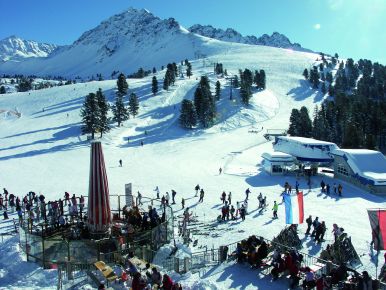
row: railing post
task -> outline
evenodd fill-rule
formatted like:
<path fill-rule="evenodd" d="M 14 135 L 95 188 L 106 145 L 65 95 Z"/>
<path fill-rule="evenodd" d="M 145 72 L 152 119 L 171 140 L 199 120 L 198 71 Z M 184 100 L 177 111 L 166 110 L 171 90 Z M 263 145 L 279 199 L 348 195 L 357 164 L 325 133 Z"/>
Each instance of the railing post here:
<path fill-rule="evenodd" d="M 44 270 L 45 268 L 45 250 L 44 239 L 42 236 L 42 254 L 43 266 L 42 264 Z"/>
<path fill-rule="evenodd" d="M 119 220 L 121 218 L 120 215 L 121 210 L 120 205 L 120 195 L 118 195 L 118 214 Z"/>

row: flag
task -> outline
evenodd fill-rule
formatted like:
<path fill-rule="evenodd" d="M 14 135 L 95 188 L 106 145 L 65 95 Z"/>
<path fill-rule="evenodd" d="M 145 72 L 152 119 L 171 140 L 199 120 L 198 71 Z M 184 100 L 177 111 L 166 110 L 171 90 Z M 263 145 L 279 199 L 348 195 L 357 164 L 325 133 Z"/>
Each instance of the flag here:
<path fill-rule="evenodd" d="M 304 219 L 304 215 L 303 196 L 303 192 L 299 192 L 295 195 L 284 194 L 285 211 L 286 215 L 286 224 L 302 224 Z"/>
<path fill-rule="evenodd" d="M 374 249 L 378 251 L 381 250 L 385 250 L 386 248 L 386 209 L 368 209 L 368 213 L 371 227 L 372 231 L 372 240 L 374 243 Z"/>

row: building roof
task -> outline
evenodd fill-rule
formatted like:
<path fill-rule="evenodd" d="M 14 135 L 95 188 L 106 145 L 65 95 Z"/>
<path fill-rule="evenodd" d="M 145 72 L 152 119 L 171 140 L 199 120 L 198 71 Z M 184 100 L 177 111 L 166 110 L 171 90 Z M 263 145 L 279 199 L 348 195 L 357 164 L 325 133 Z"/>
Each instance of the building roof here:
<path fill-rule="evenodd" d="M 292 162 L 295 161 L 295 157 L 289 154 L 281 152 L 266 152 L 262 154 L 262 157 L 267 160 L 270 161 Z"/>
<path fill-rule="evenodd" d="M 386 159 L 384 155 L 380 152 L 372 150 L 362 149 L 338 149 L 332 151 L 332 154 L 337 155 L 343 157 L 357 176 L 362 177 L 362 182 L 366 182 L 373 185 L 386 185 Z"/>
<path fill-rule="evenodd" d="M 331 142 L 324 141 L 318 140 L 311 138 L 302 137 L 290 136 L 279 136 L 281 137 L 276 137 L 284 140 L 293 141 L 304 144 L 313 145 L 331 145 L 336 146 L 336 144 Z"/>
<path fill-rule="evenodd" d="M 305 162 L 314 162 L 325 163 L 332 162 L 333 158 L 330 154 L 332 150 L 339 148 L 336 144 L 330 142 L 322 141 L 310 138 L 284 136 L 280 136 L 275 138 L 273 145 L 274 150 L 290 154 L 295 157 L 300 161 Z"/>

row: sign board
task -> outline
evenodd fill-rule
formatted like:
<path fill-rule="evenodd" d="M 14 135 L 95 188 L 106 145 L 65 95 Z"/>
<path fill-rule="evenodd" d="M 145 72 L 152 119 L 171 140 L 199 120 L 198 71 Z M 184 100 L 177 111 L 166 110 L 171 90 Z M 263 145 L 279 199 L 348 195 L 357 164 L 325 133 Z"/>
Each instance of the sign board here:
<path fill-rule="evenodd" d="M 125 184 L 125 190 L 126 204 L 128 207 L 132 207 L 133 206 L 133 202 L 132 187 L 132 183 L 127 183 L 129 184 Z"/>

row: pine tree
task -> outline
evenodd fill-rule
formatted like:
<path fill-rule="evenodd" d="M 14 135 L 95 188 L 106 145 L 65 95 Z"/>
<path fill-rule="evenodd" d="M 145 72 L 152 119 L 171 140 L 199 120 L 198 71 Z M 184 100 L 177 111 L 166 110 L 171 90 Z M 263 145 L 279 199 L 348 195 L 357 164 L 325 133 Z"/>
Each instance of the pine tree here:
<path fill-rule="evenodd" d="M 264 70 L 260 70 L 260 89 L 265 90 L 266 88 L 266 75 Z"/>
<path fill-rule="evenodd" d="M 169 86 L 169 82 L 170 82 L 168 75 L 168 71 L 167 71 L 164 78 L 163 87 L 164 90 L 168 90 Z"/>
<path fill-rule="evenodd" d="M 312 135 L 312 122 L 309 116 L 308 109 L 304 106 L 302 106 L 299 113 L 300 113 L 300 120 L 299 126 L 300 124 L 299 136 L 302 137 L 311 137 Z"/>
<path fill-rule="evenodd" d="M 248 83 L 244 81 L 244 82 L 241 83 L 240 90 L 240 94 L 242 103 L 248 106 L 249 105 L 249 101 L 252 94 L 251 92 L 251 88 L 248 84 Z"/>
<path fill-rule="evenodd" d="M 181 107 L 179 121 L 182 127 L 190 129 L 195 126 L 197 125 L 197 115 L 196 110 L 192 101 L 184 99 L 181 104 Z"/>
<path fill-rule="evenodd" d="M 172 65 L 173 65 L 174 78 L 178 77 L 178 70 L 177 66 L 175 62 L 174 61 Z M 174 85 L 174 82 L 173 83 Z"/>
<path fill-rule="evenodd" d="M 256 86 L 257 89 L 261 88 L 260 87 L 261 80 L 260 79 L 260 75 L 258 71 L 256 70 L 255 69 L 254 78 L 254 82 Z"/>
<path fill-rule="evenodd" d="M 316 66 L 314 66 L 310 73 L 310 77 L 309 80 L 313 86 L 314 89 L 317 89 L 319 84 L 319 75 L 318 70 Z"/>
<path fill-rule="evenodd" d="M 192 75 L 192 67 L 190 63 L 189 62 L 185 65 L 187 65 L 186 74 L 188 76 L 189 80 Z M 185 62 L 186 64 L 187 59 Z"/>
<path fill-rule="evenodd" d="M 216 82 L 215 92 L 216 100 L 220 100 L 221 92 L 221 85 L 219 81 Z"/>
<path fill-rule="evenodd" d="M 5 94 L 6 92 L 6 90 L 4 86 L 1 86 L 0 89 L 0 94 Z"/>
<path fill-rule="evenodd" d="M 233 80 L 233 86 L 234 88 L 238 88 L 239 86 L 239 80 L 237 75 L 234 75 Z"/>
<path fill-rule="evenodd" d="M 158 82 L 156 76 L 153 76 L 152 81 L 152 91 L 153 95 L 156 95 L 158 91 Z"/>
<path fill-rule="evenodd" d="M 153 67 L 152 72 L 154 75 L 157 71 L 155 67 Z"/>
<path fill-rule="evenodd" d="M 122 96 L 126 95 L 128 90 L 128 83 L 127 83 L 125 75 L 122 72 L 118 77 L 117 84 L 118 94 Z"/>
<path fill-rule="evenodd" d="M 292 109 L 292 111 L 290 117 L 288 133 L 291 136 L 297 136 L 301 135 L 299 133 L 300 113 L 298 109 Z"/>
<path fill-rule="evenodd" d="M 207 128 L 213 124 L 215 117 L 216 113 L 215 102 L 210 90 L 209 80 L 208 80 L 207 76 L 202 76 L 199 84 L 195 92 L 194 99 L 194 105 L 196 109 L 198 119 L 204 128 Z"/>
<path fill-rule="evenodd" d="M 165 76 L 166 79 L 167 77 L 169 81 L 169 85 L 173 85 L 175 84 L 177 69 L 174 65 L 176 63 L 172 64 L 170 62 L 167 66 L 167 70 Z"/>
<path fill-rule="evenodd" d="M 100 133 L 100 137 L 102 137 L 104 132 L 105 133 L 110 130 L 108 117 L 109 105 L 104 95 L 103 94 L 101 89 L 99 87 L 99 89 L 96 93 L 96 99 L 98 111 L 97 122 L 97 128 Z"/>
<path fill-rule="evenodd" d="M 139 102 L 137 97 L 135 93 L 134 92 L 130 94 L 129 101 L 129 109 L 128 109 L 131 114 L 135 117 L 138 113 L 139 107 Z"/>
<path fill-rule="evenodd" d="M 118 122 L 118 127 L 120 127 L 121 123 L 129 119 L 129 113 L 127 109 L 124 104 L 123 100 L 123 96 L 119 93 L 118 92 L 116 99 L 115 105 L 113 107 L 112 105 L 113 116 L 114 114 L 113 120 L 117 122 Z"/>
<path fill-rule="evenodd" d="M 98 107 L 97 103 L 96 96 L 94 93 L 90 93 L 90 94 L 86 96 L 85 101 L 82 108 L 81 107 L 81 112 L 80 114 L 82 118 L 82 122 L 83 124 L 82 129 L 81 127 L 83 133 L 91 133 L 91 138 L 94 139 L 94 137 L 95 133 L 98 128 L 97 120 L 98 118 Z"/>

